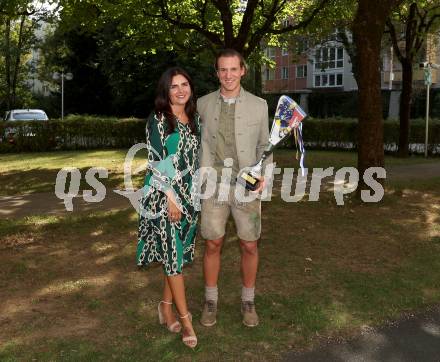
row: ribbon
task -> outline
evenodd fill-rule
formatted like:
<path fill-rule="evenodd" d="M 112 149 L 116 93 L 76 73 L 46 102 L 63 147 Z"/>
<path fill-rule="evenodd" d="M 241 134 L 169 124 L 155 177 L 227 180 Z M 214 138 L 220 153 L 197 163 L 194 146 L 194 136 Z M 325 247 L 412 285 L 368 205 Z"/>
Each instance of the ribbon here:
<path fill-rule="evenodd" d="M 303 122 L 299 123 L 298 127 L 294 128 L 294 133 L 293 131 L 295 141 L 296 151 L 296 160 L 298 160 L 299 151 L 301 154 L 299 164 L 300 164 L 301 172 L 301 173 L 304 178 L 305 173 L 304 162 L 305 149 L 304 144 L 302 133 L 302 123 Z"/>

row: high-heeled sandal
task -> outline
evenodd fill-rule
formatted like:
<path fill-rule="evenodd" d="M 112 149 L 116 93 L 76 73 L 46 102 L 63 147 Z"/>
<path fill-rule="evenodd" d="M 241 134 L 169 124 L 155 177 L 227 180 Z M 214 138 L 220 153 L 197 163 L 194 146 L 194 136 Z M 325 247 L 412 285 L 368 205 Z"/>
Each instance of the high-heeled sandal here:
<path fill-rule="evenodd" d="M 181 325 L 179 322 L 180 321 L 176 321 L 170 325 L 167 325 L 166 319 L 165 318 L 161 310 L 161 304 L 164 303 L 162 304 L 172 305 L 172 302 L 162 301 L 160 301 L 158 305 L 158 311 L 159 323 L 162 325 L 166 324 L 165 325 L 168 330 L 173 333 L 178 333 L 182 330 Z"/>
<path fill-rule="evenodd" d="M 182 332 L 183 330 L 182 337 L 182 342 L 187 346 L 190 348 L 194 349 L 197 345 L 198 340 L 197 339 L 196 335 L 189 335 L 185 336 L 185 331 L 189 330 L 188 329 L 184 327 L 182 327 Z M 183 316 L 179 316 L 180 319 L 189 318 L 189 319 L 192 323 L 192 317 L 191 313 L 188 312 L 187 314 Z"/>

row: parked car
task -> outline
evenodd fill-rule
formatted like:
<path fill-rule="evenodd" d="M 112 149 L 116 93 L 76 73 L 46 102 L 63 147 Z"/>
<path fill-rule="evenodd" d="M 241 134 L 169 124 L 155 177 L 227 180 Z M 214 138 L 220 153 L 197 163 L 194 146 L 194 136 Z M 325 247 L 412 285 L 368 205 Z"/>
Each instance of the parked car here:
<path fill-rule="evenodd" d="M 4 121 L 10 122 L 23 121 L 48 121 L 48 117 L 46 113 L 42 110 L 38 109 L 16 109 L 5 112 Z M 14 127 L 6 127 L 4 134 L 4 139 L 10 143 L 14 143 L 18 129 Z M 29 127 L 29 130 L 24 129 L 23 135 L 29 137 L 36 136 Z"/>
<path fill-rule="evenodd" d="M 38 120 L 47 121 L 48 117 L 44 111 L 39 109 L 16 109 L 8 111 L 7 111 L 4 118 L 5 121 L 29 121 Z"/>

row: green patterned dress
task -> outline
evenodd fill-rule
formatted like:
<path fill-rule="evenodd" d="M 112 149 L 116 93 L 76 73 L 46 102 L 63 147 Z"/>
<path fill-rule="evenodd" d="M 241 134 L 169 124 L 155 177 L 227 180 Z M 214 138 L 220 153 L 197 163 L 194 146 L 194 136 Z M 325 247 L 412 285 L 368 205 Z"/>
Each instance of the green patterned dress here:
<path fill-rule="evenodd" d="M 198 114 L 195 119 L 197 132 L 193 134 L 189 126 L 182 123 L 177 122 L 174 132 L 168 135 L 166 120 L 162 117 L 158 118 L 154 113 L 148 119 L 146 129 L 146 136 L 148 155 L 148 169 L 144 185 L 144 194 L 140 201 L 138 243 L 136 257 L 138 266 L 146 266 L 154 262 L 162 263 L 166 275 L 170 276 L 182 273 L 183 265 L 192 261 L 194 256 L 196 231 L 199 211 L 198 200 L 192 198 L 196 195 L 200 140 L 200 122 Z M 169 221 L 167 197 L 164 192 L 173 189 L 176 197 L 181 206 L 182 216 L 180 221 L 173 223 Z"/>

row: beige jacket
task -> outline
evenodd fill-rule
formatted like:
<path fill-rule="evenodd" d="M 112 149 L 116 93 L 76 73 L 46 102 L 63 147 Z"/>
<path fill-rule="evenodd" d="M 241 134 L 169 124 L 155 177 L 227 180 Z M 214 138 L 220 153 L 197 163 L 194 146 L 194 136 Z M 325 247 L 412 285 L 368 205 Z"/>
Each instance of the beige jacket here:
<path fill-rule="evenodd" d="M 237 151 L 237 155 L 240 169 L 254 165 L 260 158 L 269 140 L 269 127 L 267 102 L 263 99 L 256 96 L 246 91 L 241 87 L 240 93 L 237 99 L 235 109 L 235 138 Z M 202 126 L 200 167 L 213 167 L 215 159 L 216 141 L 221 105 L 220 92 L 219 90 L 201 97 L 197 102 L 197 110 L 200 115 Z M 272 162 L 271 156 L 267 158 L 265 164 Z"/>

